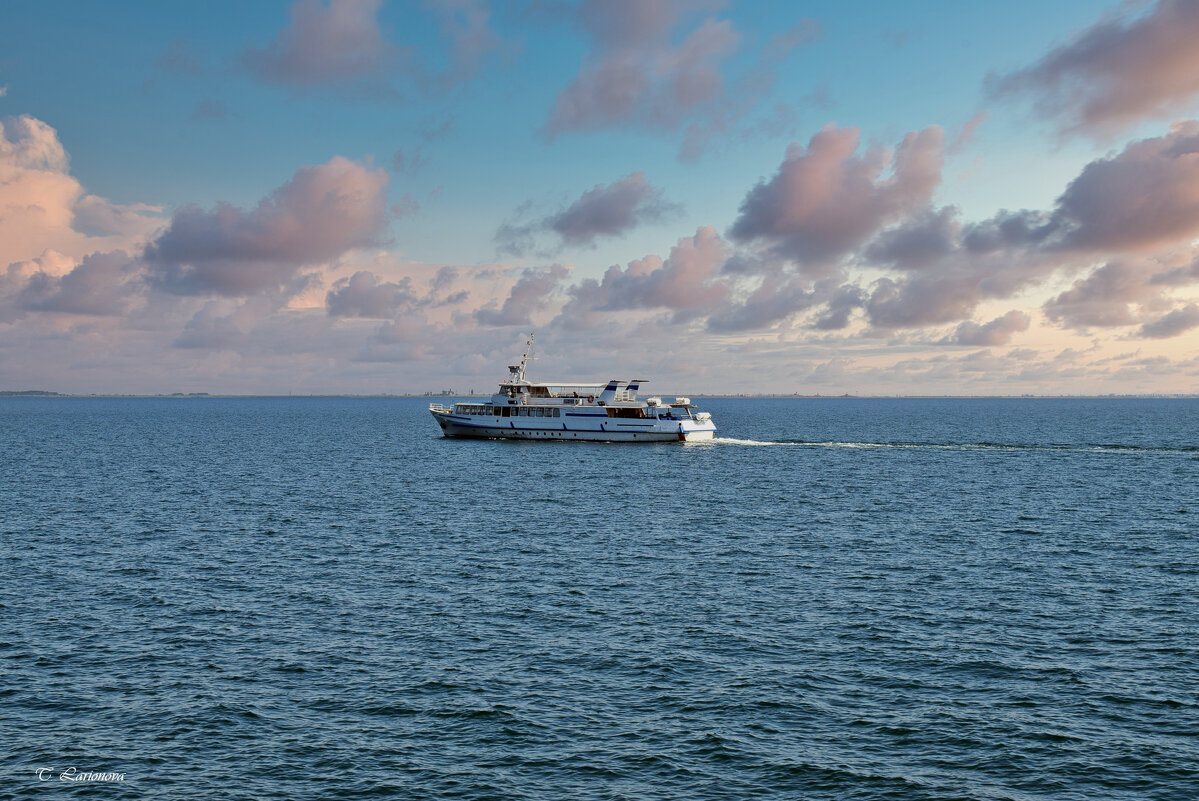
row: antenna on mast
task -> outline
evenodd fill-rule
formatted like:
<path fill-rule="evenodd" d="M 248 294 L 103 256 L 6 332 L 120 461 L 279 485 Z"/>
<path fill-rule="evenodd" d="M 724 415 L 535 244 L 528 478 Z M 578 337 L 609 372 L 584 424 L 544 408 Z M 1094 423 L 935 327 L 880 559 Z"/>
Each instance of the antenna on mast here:
<path fill-rule="evenodd" d="M 531 331 L 525 344 L 525 350 L 518 365 L 509 365 L 510 374 L 510 380 L 513 383 L 524 382 L 527 363 L 535 358 L 533 355 L 534 343 L 534 333 Z"/>

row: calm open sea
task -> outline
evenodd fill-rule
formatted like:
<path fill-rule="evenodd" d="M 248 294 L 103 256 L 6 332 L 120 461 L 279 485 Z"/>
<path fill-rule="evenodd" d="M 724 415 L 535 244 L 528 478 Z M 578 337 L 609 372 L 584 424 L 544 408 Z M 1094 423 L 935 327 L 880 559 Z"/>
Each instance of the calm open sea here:
<path fill-rule="evenodd" d="M 445 440 L 418 399 L 1 399 L 0 412 L 0 797 L 188 798 L 745 799 L 1199 799 L 1199 400 L 706 400 L 723 438 L 712 444 L 623 445 Z M 62 782 L 70 770 L 123 774 L 123 781 Z"/>

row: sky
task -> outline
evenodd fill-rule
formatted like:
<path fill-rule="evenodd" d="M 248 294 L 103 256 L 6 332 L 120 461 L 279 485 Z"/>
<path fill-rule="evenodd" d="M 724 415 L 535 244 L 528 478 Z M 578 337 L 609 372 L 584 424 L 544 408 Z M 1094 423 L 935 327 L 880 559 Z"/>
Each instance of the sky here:
<path fill-rule="evenodd" d="M 47 0 L 0 7 L 0 389 L 92 393 L 360 394 L 491 391 L 535 330 L 534 381 L 648 378 L 651 392 L 924 395 L 1199 394 L 1199 47 L 1199 1 L 1142 2 L 800 2 L 476 0 L 151 3 Z"/>

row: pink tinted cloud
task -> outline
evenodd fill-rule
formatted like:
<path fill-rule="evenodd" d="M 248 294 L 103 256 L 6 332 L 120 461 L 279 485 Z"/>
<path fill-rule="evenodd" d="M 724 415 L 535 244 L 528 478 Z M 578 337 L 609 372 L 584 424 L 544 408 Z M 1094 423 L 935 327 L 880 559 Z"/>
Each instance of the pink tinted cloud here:
<path fill-rule="evenodd" d="M 191 317 L 172 344 L 174 348 L 201 350 L 232 350 L 244 342 L 245 333 L 237 322 L 235 314 L 220 314 L 220 304 L 209 301 Z"/>
<path fill-rule="evenodd" d="M 557 292 L 568 274 L 568 270 L 561 265 L 555 264 L 544 270 L 526 270 L 511 290 L 501 306 L 488 305 L 476 310 L 473 315 L 479 323 L 486 326 L 530 325 L 532 315 L 547 306 L 552 295 Z"/>
<path fill-rule="evenodd" d="M 915 328 L 958 321 L 969 317 L 985 295 L 981 289 L 977 277 L 954 275 L 951 281 L 934 273 L 917 275 L 894 280 L 886 276 L 874 282 L 865 306 L 870 323 L 876 328 L 884 330 L 903 328 Z"/>
<path fill-rule="evenodd" d="M 326 309 L 330 317 L 351 317 L 385 319 L 393 318 L 401 310 L 412 307 L 418 299 L 413 292 L 411 278 L 405 277 L 397 282 L 380 281 L 371 271 L 362 270 L 355 272 L 351 277 L 338 280 L 326 296 Z"/>
<path fill-rule="evenodd" d="M 16 168 L 62 173 L 68 169 L 69 160 L 54 128 L 40 120 L 28 115 L 22 115 L 15 118 L 5 118 L 0 125 L 0 162 Z"/>
<path fill-rule="evenodd" d="M 1155 248 L 1199 235 L 1199 122 L 1191 120 L 1173 124 L 1169 133 L 1163 136 L 1130 142 L 1118 155 L 1090 162 L 1068 186 L 1057 202 L 1055 221 L 1063 230 L 1062 243 L 1065 247 L 1102 250 Z"/>
<path fill-rule="evenodd" d="M 65 274 L 58 276 L 40 270 L 32 275 L 16 299 L 17 305 L 25 310 L 99 316 L 111 316 L 120 315 L 128 311 L 131 299 L 140 291 L 139 266 L 124 250 L 107 253 L 93 253 L 83 258 L 78 265 Z"/>
<path fill-rule="evenodd" d="M 67 158 L 52 128 L 31 117 L 0 121 L 0 251 L 0 265 L 32 258 L 49 248 L 66 251 L 73 248 L 79 238 L 72 226 L 75 205 L 82 193 L 81 185 L 67 173 Z"/>
<path fill-rule="evenodd" d="M 545 129 L 551 139 L 566 132 L 625 126 L 667 132 L 687 127 L 679 157 L 690 160 L 700 157 L 717 138 L 733 134 L 771 91 L 778 66 L 793 49 L 820 36 L 820 26 L 810 19 L 800 19 L 793 27 L 772 37 L 758 52 L 757 61 L 740 75 L 727 75 L 726 60 L 741 49 L 744 37 L 726 20 L 709 17 L 689 28 L 683 28 L 686 18 L 718 7 L 686 2 L 633 0 L 585 0 L 574 16 L 592 42 L 592 49 L 575 78 L 559 93 Z M 743 135 L 774 123 L 765 119 L 743 129 Z M 790 120 L 789 107 L 775 105 L 774 116 Z"/>
<path fill-rule="evenodd" d="M 1031 318 L 1027 313 L 1019 310 L 1012 310 L 1001 316 L 981 325 L 972 321 L 965 321 L 959 324 L 950 340 L 953 344 L 973 346 L 996 346 L 1008 344 L 1014 335 L 1027 330 L 1030 326 Z"/>
<path fill-rule="evenodd" d="M 857 247 L 885 226 L 925 207 L 941 179 L 943 132 L 934 126 L 907 135 L 894 152 L 875 146 L 857 155 L 860 135 L 858 128 L 840 129 L 828 126 L 812 137 L 806 149 L 793 144 L 772 180 L 758 184 L 746 196 L 730 232 L 731 238 L 742 243 L 759 242 L 781 255 L 817 271 Z"/>
<path fill-rule="evenodd" d="M 1108 262 L 1083 279 L 1075 281 L 1072 287 L 1046 302 L 1043 309 L 1050 319 L 1072 328 L 1107 327 L 1131 325 L 1139 321 L 1133 306 L 1160 297 L 1160 288 L 1150 285 L 1150 271 L 1155 265 L 1129 260 L 1118 260 Z"/>
<path fill-rule="evenodd" d="M 881 328 L 919 327 L 968 317 L 981 300 L 1007 297 L 1047 279 L 1056 271 L 1083 268 L 1099 253 L 1111 262 L 1045 305 L 1047 317 L 1068 327 L 1123 326 L 1141 322 L 1141 304 L 1162 305 L 1164 294 L 1154 284 L 1186 285 L 1199 280 L 1199 272 L 1189 266 L 1164 269 L 1157 261 L 1145 261 L 1144 254 L 1180 249 L 1186 254 L 1191 240 L 1199 234 L 1199 121 L 1178 122 L 1163 136 L 1131 142 L 1122 151 L 1087 164 L 1048 211 L 1004 211 L 980 223 L 960 224 L 955 208 L 927 209 L 876 236 L 861 252 L 869 264 L 903 273 L 896 277 L 885 277 L 874 286 L 866 309 L 873 324 Z"/>
<path fill-rule="evenodd" d="M 0 270 L 12 263 L 38 258 L 50 249 L 77 260 L 94 251 L 134 250 L 140 247 L 140 240 L 162 223 L 158 207 L 142 204 L 121 205 L 85 192 L 84 187 L 69 172 L 69 158 L 54 129 L 43 121 L 25 115 L 0 119 Z"/>
<path fill-rule="evenodd" d="M 523 255 L 534 248 L 539 233 L 549 232 L 556 234 L 565 246 L 592 246 L 596 240 L 605 237 L 617 237 L 639 226 L 660 221 L 679 211 L 679 206 L 666 200 L 663 190 L 649 183 L 639 170 L 609 185 L 597 185 L 588 190 L 563 210 L 528 223 L 508 222 L 501 225 L 494 238 L 502 252 L 514 255 Z"/>
<path fill-rule="evenodd" d="M 659 221 L 679 207 L 665 201 L 663 191 L 648 182 L 639 170 L 610 185 L 598 185 L 589 190 L 562 212 L 547 219 L 547 226 L 561 236 L 564 243 L 571 245 L 589 244 L 601 236 L 617 236 L 640 225 Z"/>
<path fill-rule="evenodd" d="M 376 17 L 382 0 L 299 0 L 289 10 L 289 24 L 280 30 L 275 40 L 265 48 L 248 48 L 241 55 L 241 65 L 263 82 L 309 87 L 381 76 L 400 55 L 396 47 L 384 39 Z"/>
<path fill-rule="evenodd" d="M 1199 326 L 1199 305 L 1190 303 L 1142 326 L 1139 332 L 1142 337 L 1153 338 L 1167 338 L 1180 335 Z"/>
<path fill-rule="evenodd" d="M 632 261 L 623 269 L 617 265 L 610 266 L 600 281 L 586 279 L 572 288 L 572 296 L 557 321 L 571 328 L 586 328 L 599 323 L 596 312 L 642 309 L 666 309 L 674 311 L 674 320 L 682 321 L 709 314 L 720 307 L 729 294 L 729 285 L 720 279 L 720 270 L 731 254 L 731 247 L 709 226 L 702 226 L 693 236 L 679 239 L 666 260 L 653 255 Z"/>
<path fill-rule="evenodd" d="M 280 288 L 295 276 L 301 267 L 328 261 L 352 249 L 375 244 L 386 221 L 385 190 L 388 180 L 385 170 L 371 169 L 337 156 L 326 164 L 299 168 L 293 178 L 249 211 L 223 203 L 208 211 L 191 205 L 178 211 L 165 231 L 146 247 L 144 257 L 151 268 L 151 278 L 160 289 L 179 294 L 213 294 L 233 296 Z"/>
<path fill-rule="evenodd" d="M 334 87 L 347 97 L 392 98 L 398 96 L 392 79 L 405 77 L 430 90 L 445 89 L 473 78 L 491 53 L 512 51 L 490 27 L 490 7 L 482 0 L 429 0 L 424 6 L 437 21 L 444 44 L 444 63 L 426 64 L 416 61 L 414 49 L 389 42 L 377 19 L 383 0 L 298 0 L 289 11 L 290 20 L 270 44 L 262 48 L 249 47 L 240 54 L 239 65 L 261 82 L 303 88 Z M 415 2 L 399 6 L 407 15 L 416 12 Z"/>
<path fill-rule="evenodd" d="M 740 304 L 725 304 L 708 317 L 706 327 L 708 331 L 719 333 L 760 330 L 812 307 L 822 300 L 820 294 L 812 289 L 809 282 L 797 276 L 770 275 L 766 277 L 760 285 Z"/>
<path fill-rule="evenodd" d="M 1002 76 L 991 76 L 986 84 L 993 97 L 1024 95 L 1032 96 L 1041 115 L 1059 120 L 1066 130 L 1086 130 L 1104 132 L 1150 117 L 1168 116 L 1199 93 L 1199 5 L 1192 0 L 1161 0 L 1146 13 L 1136 17 L 1109 16 L 1083 32 L 1071 42 L 1055 49 L 1029 68 Z M 1137 7 L 1128 3 L 1125 9 Z"/>
<path fill-rule="evenodd" d="M 864 254 L 869 261 L 878 265 L 886 265 L 902 271 L 925 271 L 935 267 L 940 261 L 954 252 L 959 246 L 961 228 L 955 207 L 943 207 L 937 210 L 929 207 L 914 215 L 902 224 L 883 231 L 865 248 Z"/>
<path fill-rule="evenodd" d="M 851 317 L 856 310 L 865 306 L 867 299 L 867 293 L 859 286 L 852 284 L 844 284 L 832 290 L 822 313 L 811 324 L 812 329 L 820 331 L 835 331 L 845 329 L 850 323 Z"/>
<path fill-rule="evenodd" d="M 718 61 L 735 50 L 740 38 L 727 21 L 708 20 L 695 30 L 675 49 L 662 42 L 650 48 L 636 39 L 603 53 L 583 70 L 559 95 L 551 112 L 548 129 L 551 138 L 566 131 L 587 130 L 625 124 L 668 129 L 677 127 L 683 116 L 700 105 L 717 97 L 723 89 L 723 80 L 717 67 Z"/>

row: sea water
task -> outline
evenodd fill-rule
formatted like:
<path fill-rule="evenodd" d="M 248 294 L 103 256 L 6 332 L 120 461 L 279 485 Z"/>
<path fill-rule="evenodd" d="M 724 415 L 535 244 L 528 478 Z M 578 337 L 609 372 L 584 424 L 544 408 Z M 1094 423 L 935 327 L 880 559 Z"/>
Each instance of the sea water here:
<path fill-rule="evenodd" d="M 701 402 L 721 428 L 715 443 L 622 444 L 445 440 L 419 398 L 30 399 L 0 400 L 0 798 L 83 796 L 102 798 L 848 799 L 1199 799 L 1199 400 L 712 399 Z"/>

